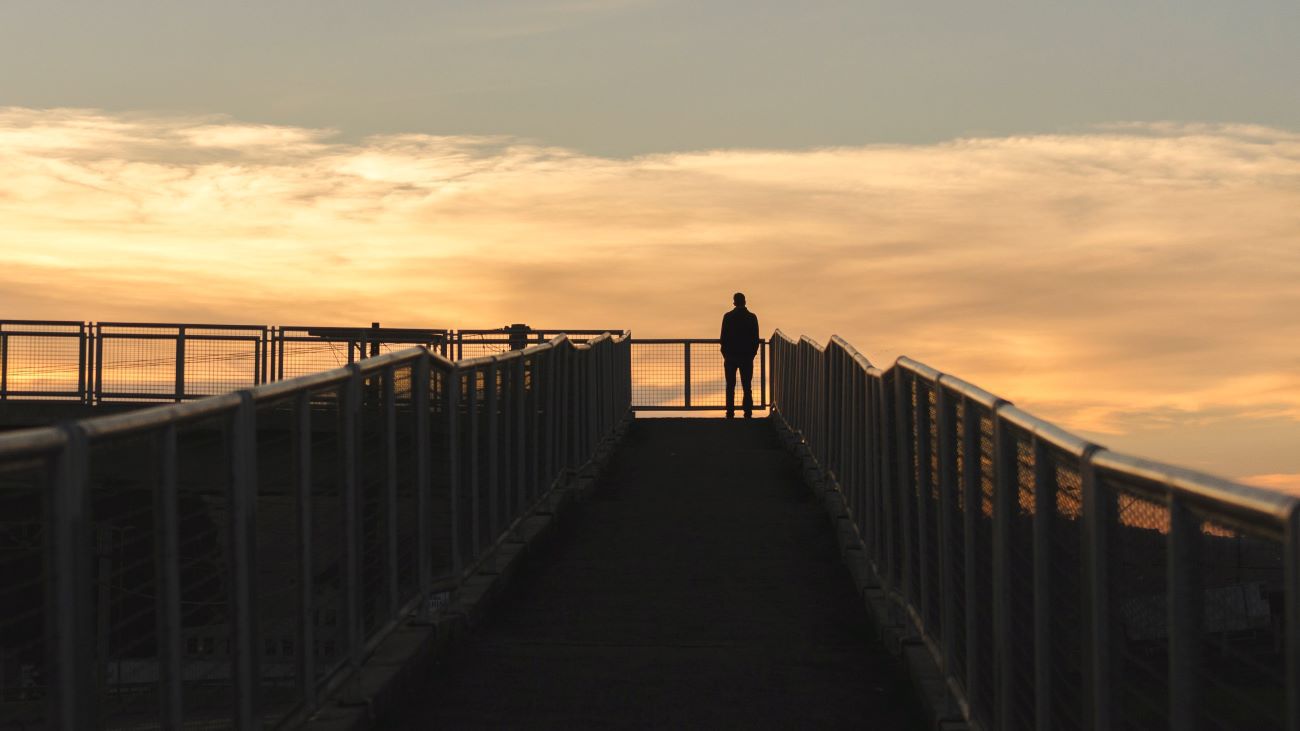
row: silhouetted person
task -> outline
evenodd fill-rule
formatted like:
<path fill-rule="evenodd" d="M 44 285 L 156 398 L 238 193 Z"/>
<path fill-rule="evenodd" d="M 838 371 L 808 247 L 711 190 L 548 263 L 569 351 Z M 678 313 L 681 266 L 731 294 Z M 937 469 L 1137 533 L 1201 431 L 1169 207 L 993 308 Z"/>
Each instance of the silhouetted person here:
<path fill-rule="evenodd" d="M 736 372 L 739 371 L 743 390 L 743 408 L 745 418 L 751 418 L 753 405 L 751 385 L 754 359 L 760 344 L 758 320 L 756 316 L 746 308 L 745 294 L 737 292 L 733 297 L 734 308 L 723 316 L 720 336 L 726 379 L 726 418 L 734 418 L 734 393 L 736 382 Z"/>

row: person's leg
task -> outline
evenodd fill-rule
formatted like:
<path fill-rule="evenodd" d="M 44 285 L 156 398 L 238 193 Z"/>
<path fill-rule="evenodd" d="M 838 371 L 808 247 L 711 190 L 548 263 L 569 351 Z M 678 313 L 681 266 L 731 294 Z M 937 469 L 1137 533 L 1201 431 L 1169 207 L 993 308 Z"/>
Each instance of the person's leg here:
<path fill-rule="evenodd" d="M 736 364 L 728 360 L 724 360 L 724 367 L 726 387 L 726 414 L 727 418 L 734 418 L 734 393 L 736 382 Z"/>
<path fill-rule="evenodd" d="M 752 392 L 751 388 L 753 372 L 753 359 L 738 364 L 740 373 L 743 390 L 743 406 L 745 418 L 751 418 L 752 414 L 753 404 Z"/>

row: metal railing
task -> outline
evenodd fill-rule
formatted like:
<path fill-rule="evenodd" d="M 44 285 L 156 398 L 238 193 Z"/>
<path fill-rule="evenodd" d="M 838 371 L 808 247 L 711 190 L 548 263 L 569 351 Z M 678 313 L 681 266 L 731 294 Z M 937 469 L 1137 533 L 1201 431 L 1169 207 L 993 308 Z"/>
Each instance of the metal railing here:
<path fill-rule="evenodd" d="M 906 629 L 927 646 L 970 722 L 985 729 L 1300 728 L 1300 499 L 1105 450 L 1026 413 L 986 391 L 905 357 L 887 370 L 878 369 L 838 336 L 825 348 L 805 337 L 796 343 L 778 331 L 773 338 L 773 399 L 775 412 L 804 440 L 820 471 L 841 491 L 881 591 Z"/>
<path fill-rule="evenodd" d="M 454 362 L 419 347 L 372 357 L 347 366 L 205 399 L 0 435 L 0 728 L 262 728 L 302 718 L 351 676 L 382 638 L 408 616 L 427 616 L 441 592 L 452 589 L 551 489 L 585 464 L 630 411 L 629 337 L 626 333 L 576 344 L 563 336 L 506 353 Z"/>
<path fill-rule="evenodd" d="M 454 360 L 498 354 L 547 341 L 562 333 L 578 343 L 612 330 L 503 328 L 491 329 L 458 329 L 347 327 L 84 322 L 74 321 L 0 320 L 0 400 L 65 401 L 89 404 L 188 401 L 340 367 L 404 347 L 423 346 Z M 645 411 L 719 410 L 725 407 L 723 363 L 717 339 L 635 339 L 632 346 L 633 408 Z M 755 408 L 763 411 L 768 406 L 767 341 L 762 341 L 755 359 L 752 385 Z"/>

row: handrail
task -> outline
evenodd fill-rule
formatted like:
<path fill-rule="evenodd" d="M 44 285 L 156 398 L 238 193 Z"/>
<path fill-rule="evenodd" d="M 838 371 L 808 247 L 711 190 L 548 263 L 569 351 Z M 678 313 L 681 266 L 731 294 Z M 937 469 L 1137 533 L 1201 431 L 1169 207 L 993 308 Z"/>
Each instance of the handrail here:
<path fill-rule="evenodd" d="M 808 446 L 806 458 L 843 499 L 875 579 L 911 632 L 920 635 L 971 726 L 987 730 L 1024 725 L 1046 728 L 1066 723 L 1102 731 L 1126 723 L 1147 727 L 1185 728 L 1204 720 L 1229 727 L 1300 727 L 1300 631 L 1300 558 L 1300 498 L 1112 451 L 1032 415 L 991 393 L 904 355 L 883 372 L 837 335 L 824 347 L 806 336 L 795 339 L 777 330 L 772 337 L 774 414 Z M 1273 640 L 1245 643 L 1246 630 Z"/>
<path fill-rule="evenodd" d="M 557 486 L 573 479 L 613 437 L 631 409 L 630 333 L 623 331 L 577 343 L 562 335 L 499 355 L 455 361 L 421 347 L 380 355 L 344 366 L 206 398 L 0 434 L 0 497 L 6 509 L 6 614 L 0 617 L 0 653 L 45 683 L 40 689 L 11 689 L 12 674 L 0 675 L 0 727 L 97 728 L 123 714 L 132 722 L 180 729 L 186 720 L 249 729 L 306 717 L 358 670 L 381 639 L 410 617 L 431 621 L 436 603 Z M 9 703 L 21 693 L 43 695 L 45 703 Z M 51 631 L 28 628 L 28 617 L 40 617 Z M 21 542 L 33 530 L 42 540 Z"/>

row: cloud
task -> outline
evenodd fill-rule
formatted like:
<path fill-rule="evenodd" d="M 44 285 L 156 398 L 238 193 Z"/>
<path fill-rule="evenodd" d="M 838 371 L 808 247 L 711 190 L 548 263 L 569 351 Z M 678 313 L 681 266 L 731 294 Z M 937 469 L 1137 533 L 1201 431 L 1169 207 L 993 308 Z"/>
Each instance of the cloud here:
<path fill-rule="evenodd" d="M 1252 417 L 1300 419 L 1300 134 L 1250 125 L 1122 124 L 1074 134 L 960 139 L 934 145 L 883 145 L 798 151 L 734 149 L 613 160 L 503 137 L 391 135 L 342 144 L 327 130 L 245 124 L 231 119 L 113 114 L 92 110 L 0 108 L 0 306 L 5 316 L 87 319 L 206 319 L 487 327 L 520 320 L 544 327 L 626 326 L 645 336 L 710 336 L 733 290 L 745 290 L 764 327 L 814 335 L 841 334 L 882 365 L 903 352 L 992 389 L 1045 417 L 1118 440 L 1137 430 L 1186 428 Z M 1228 474 L 1300 470 L 1280 449 L 1267 465 L 1220 464 Z"/>

